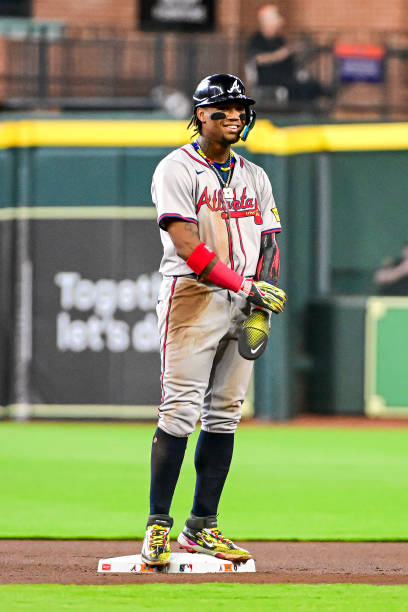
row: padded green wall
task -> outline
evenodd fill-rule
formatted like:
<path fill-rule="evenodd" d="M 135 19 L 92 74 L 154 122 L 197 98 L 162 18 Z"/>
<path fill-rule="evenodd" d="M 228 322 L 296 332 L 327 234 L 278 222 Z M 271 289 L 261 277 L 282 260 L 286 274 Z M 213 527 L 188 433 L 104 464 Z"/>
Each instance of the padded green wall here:
<path fill-rule="evenodd" d="M 408 151 L 376 151 L 372 152 L 334 153 L 330 154 L 332 174 L 332 247 L 331 257 L 333 290 L 337 292 L 356 293 L 370 293 L 374 288 L 372 281 L 373 272 L 387 256 L 398 256 L 403 242 L 408 239 L 408 204 L 407 200 L 408 186 Z"/>
<path fill-rule="evenodd" d="M 12 150 L 2 149 L 4 150 L 0 150 L 0 207 L 6 207 L 11 205 L 14 201 L 14 195 L 13 191 L 14 185 L 16 164 L 14 162 Z"/>
<path fill-rule="evenodd" d="M 308 311 L 308 349 L 314 360 L 314 366 L 310 374 L 307 399 L 309 408 L 319 413 L 343 415 L 364 413 L 364 333 L 366 298 L 358 296 L 334 296 L 329 298 L 311 301 Z"/>

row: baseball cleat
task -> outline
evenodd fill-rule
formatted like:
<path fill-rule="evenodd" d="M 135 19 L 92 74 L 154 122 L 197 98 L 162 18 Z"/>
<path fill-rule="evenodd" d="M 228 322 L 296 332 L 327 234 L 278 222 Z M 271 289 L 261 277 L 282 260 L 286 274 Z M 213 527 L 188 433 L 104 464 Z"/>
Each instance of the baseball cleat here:
<path fill-rule="evenodd" d="M 263 354 L 267 345 L 270 330 L 269 323 L 269 313 L 259 309 L 254 309 L 245 320 L 241 326 L 238 338 L 238 350 L 240 355 L 247 360 L 255 360 Z"/>
<path fill-rule="evenodd" d="M 159 519 L 157 522 L 147 526 L 141 552 L 141 556 L 144 563 L 153 566 L 165 566 L 169 564 L 171 552 L 170 545 L 170 533 L 171 525 L 167 524 L 163 521 Z"/>
<path fill-rule="evenodd" d="M 203 528 L 199 530 L 190 529 L 186 524 L 182 532 L 178 537 L 178 542 L 180 547 L 191 553 L 197 552 L 206 554 L 231 561 L 240 562 L 245 561 L 253 557 L 247 550 L 237 547 L 232 541 L 224 537 L 218 527 Z"/>

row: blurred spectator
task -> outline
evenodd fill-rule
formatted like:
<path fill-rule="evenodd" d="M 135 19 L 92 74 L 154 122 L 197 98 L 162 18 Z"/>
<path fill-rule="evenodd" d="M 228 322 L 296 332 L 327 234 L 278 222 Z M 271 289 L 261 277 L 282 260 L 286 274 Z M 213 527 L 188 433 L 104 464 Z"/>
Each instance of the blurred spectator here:
<path fill-rule="evenodd" d="M 378 292 L 383 295 L 393 295 L 408 296 L 408 240 L 404 245 L 401 252 L 401 256 L 397 260 L 390 259 L 385 261 L 382 266 L 375 273 L 374 280 L 378 288 Z"/>
<path fill-rule="evenodd" d="M 249 42 L 248 53 L 249 62 L 247 65 L 248 75 L 253 84 L 261 88 L 273 87 L 282 89 L 278 94 L 278 98 L 282 100 L 306 101 L 313 100 L 323 95 L 329 95 L 319 83 L 310 77 L 306 71 L 297 69 L 296 54 L 302 50 L 303 44 L 300 42 L 296 44 L 289 44 L 281 32 L 284 20 L 277 7 L 273 4 L 267 4 L 259 9 L 258 14 L 259 30 L 253 34 Z"/>

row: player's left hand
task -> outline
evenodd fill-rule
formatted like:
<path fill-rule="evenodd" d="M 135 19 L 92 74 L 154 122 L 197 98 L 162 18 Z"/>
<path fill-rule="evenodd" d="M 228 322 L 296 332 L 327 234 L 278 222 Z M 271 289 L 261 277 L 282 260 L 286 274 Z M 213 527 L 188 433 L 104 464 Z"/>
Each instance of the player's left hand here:
<path fill-rule="evenodd" d="M 287 299 L 286 294 L 283 290 L 268 282 L 264 281 L 252 281 L 252 279 L 245 279 L 240 294 L 246 294 L 248 301 L 259 307 L 269 310 L 277 314 L 283 311 Z"/>

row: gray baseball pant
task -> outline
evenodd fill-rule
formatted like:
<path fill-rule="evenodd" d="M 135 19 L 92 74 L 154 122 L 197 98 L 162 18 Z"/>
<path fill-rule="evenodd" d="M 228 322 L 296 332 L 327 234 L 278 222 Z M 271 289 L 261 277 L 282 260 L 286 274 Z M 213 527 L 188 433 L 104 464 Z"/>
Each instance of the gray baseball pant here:
<path fill-rule="evenodd" d="M 251 375 L 253 362 L 244 359 L 239 355 L 237 337 L 239 327 L 247 315 L 246 300 L 236 294 L 188 276 L 175 277 L 164 277 L 160 289 L 157 310 L 161 347 L 162 371 L 161 375 L 162 401 L 159 410 L 159 427 L 170 435 L 184 437 L 193 432 L 201 414 L 201 426 L 203 430 L 215 433 L 234 433 L 241 418 L 241 408 Z"/>

